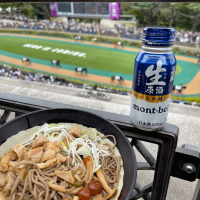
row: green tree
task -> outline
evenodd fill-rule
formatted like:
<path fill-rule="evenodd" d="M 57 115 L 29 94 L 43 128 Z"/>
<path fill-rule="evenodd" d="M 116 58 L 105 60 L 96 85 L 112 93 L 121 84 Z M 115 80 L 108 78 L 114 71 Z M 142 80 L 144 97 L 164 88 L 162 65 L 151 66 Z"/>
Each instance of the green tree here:
<path fill-rule="evenodd" d="M 200 4 L 198 3 L 122 3 L 121 5 L 122 13 L 125 14 L 134 14 L 139 21 L 140 26 L 152 25 L 157 26 L 158 24 L 166 26 L 173 26 L 176 28 L 180 29 L 191 30 L 191 28 L 193 32 L 200 28 L 199 17 L 200 19 Z"/>
<path fill-rule="evenodd" d="M 177 4 L 179 3 L 176 3 L 175 6 L 176 9 L 178 14 L 185 17 L 190 18 L 192 21 L 192 32 L 195 32 L 197 28 L 198 23 L 200 16 L 200 4 L 198 3 L 189 3 L 185 4 L 186 9 L 187 7 L 187 12 L 181 12 L 178 8 L 181 6 Z"/>
<path fill-rule="evenodd" d="M 173 22 L 177 19 L 177 11 L 174 7 L 173 3 L 160 3 L 159 5 L 159 9 L 161 18 L 159 18 L 160 20 L 165 19 L 163 20 L 167 22 L 167 26 L 172 27 Z"/>
<path fill-rule="evenodd" d="M 1 7 L 3 12 L 7 14 L 13 14 L 20 13 L 21 15 L 25 15 L 27 17 L 31 17 L 31 18 L 35 16 L 35 15 L 40 19 L 49 19 L 50 17 L 50 12 L 49 3 L 3 3 L 5 4 L 1 4 L 0 7 Z M 7 9 L 10 8 L 9 10 Z"/>
<path fill-rule="evenodd" d="M 30 3 L 3 3 L 5 4 L 1 4 L 0 6 L 2 9 L 1 13 L 2 12 L 6 14 L 19 15 L 17 14 L 21 15 L 25 15 L 27 17 L 32 17 L 34 16 L 33 7 Z M 10 8 L 10 12 L 8 12 L 8 8 Z"/>
<path fill-rule="evenodd" d="M 39 17 L 37 18 L 48 19 L 50 18 L 50 10 L 49 3 L 31 3 L 31 4 L 33 7 L 33 12 Z"/>
<path fill-rule="evenodd" d="M 22 3 L 22 5 L 20 7 L 21 14 L 25 15 L 26 17 L 30 17 L 30 18 L 34 17 L 35 13 L 34 13 L 32 4 L 28 3 Z"/>
<path fill-rule="evenodd" d="M 17 10 L 19 10 L 20 5 L 21 7 L 21 3 L 4 3 L 0 5 L 0 6 L 2 10 L 1 12 L 7 14 L 15 14 Z"/>
<path fill-rule="evenodd" d="M 154 23 L 154 19 L 157 17 L 158 13 L 159 3 L 133 3 L 130 7 L 135 10 L 138 11 L 138 10 L 143 13 L 144 23 L 150 26 L 152 26 Z"/>

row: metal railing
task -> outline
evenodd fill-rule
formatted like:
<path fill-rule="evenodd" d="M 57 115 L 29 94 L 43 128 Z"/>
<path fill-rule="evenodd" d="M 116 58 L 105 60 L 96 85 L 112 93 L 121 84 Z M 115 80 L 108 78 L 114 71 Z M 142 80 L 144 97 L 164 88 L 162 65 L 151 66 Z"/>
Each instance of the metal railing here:
<path fill-rule="evenodd" d="M 137 170 L 155 170 L 153 182 L 144 186 L 137 182 L 131 198 L 130 200 L 136 200 L 142 197 L 145 200 L 165 200 L 168 188 L 170 176 L 189 181 L 195 181 L 196 179 L 200 179 L 200 147 L 189 145 L 183 145 L 181 148 L 177 146 L 179 128 L 177 126 L 170 124 L 166 124 L 163 129 L 157 132 L 148 132 L 135 129 L 132 125 L 128 116 L 122 115 L 96 110 L 54 102 L 17 95 L 5 93 L 0 93 L 0 109 L 5 110 L 0 120 L 0 124 L 4 124 L 7 120 L 11 112 L 15 112 L 15 117 L 30 112 L 50 108 L 67 108 L 78 109 L 96 114 L 107 119 L 119 127 L 129 140 L 132 146 L 134 146 L 147 162 L 137 162 Z M 158 145 L 158 149 L 157 160 L 153 156 L 145 146 L 142 141 L 143 141 Z M 193 198 L 193 200 L 199 200 L 200 194 L 200 182 L 198 182 Z"/>

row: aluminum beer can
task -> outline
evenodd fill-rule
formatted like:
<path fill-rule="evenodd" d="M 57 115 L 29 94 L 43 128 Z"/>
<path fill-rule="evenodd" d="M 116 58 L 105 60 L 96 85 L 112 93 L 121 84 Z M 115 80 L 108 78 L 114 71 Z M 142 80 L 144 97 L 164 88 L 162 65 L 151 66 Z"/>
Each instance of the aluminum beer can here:
<path fill-rule="evenodd" d="M 168 114 L 168 110 L 170 102 L 170 99 L 174 81 L 176 68 L 176 59 L 172 51 L 172 45 L 174 44 L 175 34 L 175 28 L 167 28 L 163 27 L 159 28 L 153 27 L 146 27 L 143 31 L 142 50 L 140 51 L 135 59 L 134 73 L 133 78 L 132 96 L 131 107 L 131 120 L 135 127 L 145 130 L 153 131 L 162 128 L 166 122 Z"/>

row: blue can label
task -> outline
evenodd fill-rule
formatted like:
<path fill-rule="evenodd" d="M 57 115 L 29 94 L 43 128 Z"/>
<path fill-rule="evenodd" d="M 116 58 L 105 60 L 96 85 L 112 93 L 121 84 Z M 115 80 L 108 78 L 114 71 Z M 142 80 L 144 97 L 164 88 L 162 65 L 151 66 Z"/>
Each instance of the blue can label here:
<path fill-rule="evenodd" d="M 175 34 L 176 32 L 174 28 L 168 28 L 164 27 L 162 28 L 152 27 L 148 27 L 143 30 L 143 36 L 142 43 L 148 46 L 172 46 L 174 43 L 175 38 Z"/>
<path fill-rule="evenodd" d="M 134 75 L 133 82 L 131 115 L 133 123 L 139 126 L 150 128 L 158 128 L 164 125 L 166 121 L 168 112 L 168 105 L 169 107 L 171 93 L 175 76 L 176 66 L 176 60 L 173 53 L 165 54 L 155 54 L 147 53 L 143 51 L 140 51 L 135 61 Z"/>

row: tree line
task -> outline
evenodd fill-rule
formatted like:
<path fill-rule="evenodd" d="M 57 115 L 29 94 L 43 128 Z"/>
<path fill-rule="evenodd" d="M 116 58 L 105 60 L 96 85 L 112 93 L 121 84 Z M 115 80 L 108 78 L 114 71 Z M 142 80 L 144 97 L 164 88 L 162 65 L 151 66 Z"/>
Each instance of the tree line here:
<path fill-rule="evenodd" d="M 156 3 L 122 3 L 121 6 L 121 10 L 122 14 L 129 14 L 135 15 L 137 20 L 139 21 L 139 25 L 140 27 L 149 26 L 163 26 L 174 27 L 177 29 L 192 30 L 192 32 L 199 31 L 200 31 L 200 3 L 158 3 L 154 2 Z"/>
<path fill-rule="evenodd" d="M 149 26 L 163 26 L 174 27 L 179 30 L 183 29 L 186 30 L 193 30 L 191 32 L 200 31 L 200 3 L 159 3 L 155 2 L 153 3 L 121 3 L 121 13 L 124 14 L 135 15 L 140 27 Z M 50 12 L 49 3 L 11 3 L 13 4 L 6 3 L 6 4 L 0 4 L 1 12 L 5 12 L 8 14 L 14 14 L 19 13 L 28 17 L 32 18 L 36 17 L 39 19 L 50 19 Z"/>
<path fill-rule="evenodd" d="M 5 3 L 0 5 L 0 10 L 1 10 L 0 14 L 15 15 L 24 15 L 24 16 L 32 18 L 36 17 L 38 19 L 49 19 L 50 17 L 50 8 L 49 3 Z"/>

